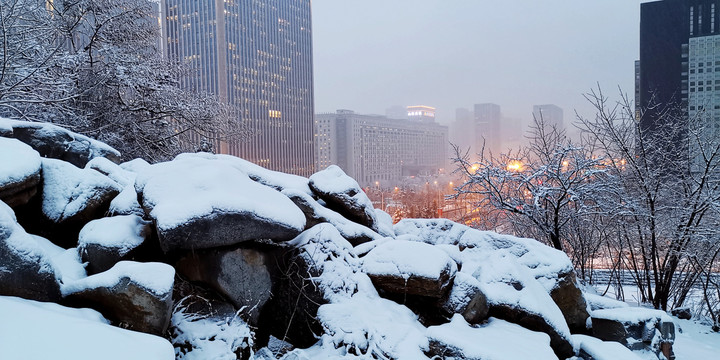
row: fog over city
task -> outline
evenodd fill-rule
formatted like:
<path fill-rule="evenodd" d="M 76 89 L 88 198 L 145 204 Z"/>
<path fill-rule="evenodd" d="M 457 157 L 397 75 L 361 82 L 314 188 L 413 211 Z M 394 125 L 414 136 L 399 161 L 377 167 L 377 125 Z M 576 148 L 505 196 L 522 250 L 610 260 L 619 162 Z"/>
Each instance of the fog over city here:
<path fill-rule="evenodd" d="M 593 110 L 581 95 L 599 83 L 608 94 L 616 95 L 618 86 L 631 95 L 633 91 L 634 61 L 638 59 L 640 0 L 571 1 L 553 0 L 544 1 L 428 0 L 314 0 L 313 5 L 313 35 L 315 79 L 315 113 L 330 112 L 341 108 L 363 113 L 384 114 L 387 107 L 422 104 L 437 107 L 437 122 L 448 124 L 454 120 L 456 108 L 471 108 L 476 103 L 494 103 L 500 105 L 504 117 L 529 122 L 532 117 L 532 105 L 555 104 L 564 109 L 566 126 L 573 120 L 575 108 L 583 115 L 593 115 Z"/>

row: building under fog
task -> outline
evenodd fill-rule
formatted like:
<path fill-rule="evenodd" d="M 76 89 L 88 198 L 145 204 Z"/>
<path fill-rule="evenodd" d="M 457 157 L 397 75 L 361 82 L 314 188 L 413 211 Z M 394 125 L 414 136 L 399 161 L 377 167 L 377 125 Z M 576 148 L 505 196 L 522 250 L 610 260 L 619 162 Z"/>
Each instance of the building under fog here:
<path fill-rule="evenodd" d="M 499 154 L 502 149 L 502 139 L 501 126 L 502 116 L 500 106 L 492 103 L 474 104 L 475 144 L 475 151 L 479 153 L 484 150 L 486 152 L 491 151 L 495 154 Z"/>
<path fill-rule="evenodd" d="M 563 109 L 555 105 L 551 104 L 546 104 L 544 105 L 533 105 L 533 116 L 538 122 L 542 121 L 547 128 L 554 127 L 560 130 L 564 130 Z"/>
<path fill-rule="evenodd" d="M 261 0 L 245 1 L 211 0 L 207 1 L 185 0 L 163 0 L 163 36 L 168 57 L 177 59 L 189 66 L 192 71 L 182 79 L 182 85 L 191 90 L 214 93 L 234 107 L 237 119 L 247 127 L 251 135 L 219 144 L 217 151 L 242 157 L 267 168 L 306 176 L 312 174 L 315 165 L 311 17 L 310 0 Z"/>
<path fill-rule="evenodd" d="M 390 119 L 384 116 L 357 114 L 349 110 L 338 110 L 337 113 L 316 114 L 317 132 L 317 150 L 318 168 L 322 169 L 332 164 L 338 165 L 349 175 L 357 180 L 361 186 L 372 186 L 377 182 L 386 186 L 396 184 L 406 176 L 435 174 L 448 165 L 447 145 L 448 141 L 448 128 L 429 121 Z"/>

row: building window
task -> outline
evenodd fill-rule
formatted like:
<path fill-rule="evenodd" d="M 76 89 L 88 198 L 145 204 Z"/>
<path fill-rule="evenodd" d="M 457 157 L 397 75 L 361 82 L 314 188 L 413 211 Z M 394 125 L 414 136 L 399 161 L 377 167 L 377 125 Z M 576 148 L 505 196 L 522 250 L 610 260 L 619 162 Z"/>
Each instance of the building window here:
<path fill-rule="evenodd" d="M 691 36 L 694 35 L 694 6 L 691 6 L 690 9 L 690 34 Z"/>

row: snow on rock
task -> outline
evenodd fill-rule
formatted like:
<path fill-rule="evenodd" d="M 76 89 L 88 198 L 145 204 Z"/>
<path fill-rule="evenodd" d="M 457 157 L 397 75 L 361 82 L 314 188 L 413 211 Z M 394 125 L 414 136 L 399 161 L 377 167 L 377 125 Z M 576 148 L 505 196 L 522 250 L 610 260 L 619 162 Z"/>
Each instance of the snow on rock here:
<path fill-rule="evenodd" d="M 619 308 L 596 310 L 591 312 L 593 336 L 605 341 L 617 341 L 631 350 L 641 352 L 650 353 L 656 356 L 662 354 L 668 359 L 672 358 L 673 351 L 672 347 L 675 339 L 675 326 L 672 318 L 664 312 L 660 310 L 631 307 L 623 307 Z"/>
<path fill-rule="evenodd" d="M 394 231 L 397 236 L 404 235 L 411 235 L 417 238 L 421 241 L 434 245 L 445 244 L 457 245 L 463 234 L 470 228 L 464 225 L 456 223 L 446 219 L 403 219 L 394 225 Z"/>
<path fill-rule="evenodd" d="M 336 165 L 332 165 L 327 168 L 312 175 L 309 180 L 309 185 L 313 192 L 315 193 L 328 204 L 328 207 L 338 212 L 347 218 L 353 221 L 368 227 L 374 231 L 378 231 L 378 227 L 377 220 L 372 203 L 356 181 L 344 173 L 342 169 Z"/>
<path fill-rule="evenodd" d="M 107 270 L 143 243 L 151 234 L 151 223 L 136 215 L 108 217 L 94 220 L 86 224 L 79 233 L 78 249 L 83 261 L 88 263 L 87 270 L 93 274 Z"/>
<path fill-rule="evenodd" d="M 585 292 L 584 296 L 588 304 L 592 310 L 610 309 L 630 307 L 627 303 L 607 297 Z"/>
<path fill-rule="evenodd" d="M 160 337 L 127 330 L 112 326 L 98 312 L 88 309 L 74 309 L 51 303 L 45 303 L 10 297 L 0 296 L 0 359 L 19 359 L 30 360 L 55 359 L 93 360 L 97 359 L 110 360 L 171 360 L 175 358 L 172 346 L 168 341 Z"/>
<path fill-rule="evenodd" d="M 99 157 L 91 160 L 86 164 L 85 168 L 95 170 L 107 176 L 118 184 L 123 188 L 133 185 L 136 175 L 136 173 L 123 169 L 121 166 L 103 157 Z"/>
<path fill-rule="evenodd" d="M 486 255 L 473 273 L 474 277 L 478 279 L 482 292 L 486 295 L 488 304 L 490 308 L 489 315 L 521 325 L 531 330 L 544 332 L 550 336 L 552 348 L 560 358 L 566 358 L 572 356 L 574 352 L 570 336 L 570 331 L 562 313 L 553 300 L 540 283 L 533 277 L 531 272 L 516 259 L 515 255 L 505 251 L 498 251 Z M 470 271 L 464 267 L 462 271 Z"/>
<path fill-rule="evenodd" d="M 261 320 L 268 328 L 269 334 L 285 340 L 299 347 L 309 347 L 317 341 L 316 336 L 322 329 L 315 315 L 319 306 L 328 303 L 340 303 L 358 294 L 365 296 L 378 296 L 368 276 L 361 271 L 361 262 L 352 251 L 352 245 L 344 239 L 335 227 L 328 223 L 323 223 L 310 228 L 288 243 L 283 244 L 286 248 L 284 255 L 277 259 L 279 276 L 273 278 L 273 295 L 261 313 Z"/>
<path fill-rule="evenodd" d="M 259 183 L 272 188 L 278 191 L 289 190 L 300 191 L 311 196 L 313 194 L 308 185 L 309 179 L 301 176 L 284 173 L 266 169 L 258 165 L 241 158 L 229 155 L 221 154 L 197 153 L 187 153 L 178 155 L 175 159 L 200 158 L 218 161 L 233 167 L 247 174 L 251 179 Z"/>
<path fill-rule="evenodd" d="M 393 227 L 393 220 L 391 215 L 384 211 L 380 209 L 374 209 L 375 214 L 378 221 L 378 232 L 381 236 L 395 238 L 395 233 Z"/>
<path fill-rule="evenodd" d="M 417 317 L 407 308 L 389 300 L 375 297 L 356 296 L 339 303 L 322 305 L 317 312 L 324 331 L 316 347 L 333 349 L 337 348 L 344 349 L 344 353 L 364 355 L 368 358 L 393 359 L 429 359 L 424 353 L 428 348 L 428 340 L 425 334 L 425 328 L 418 322 Z"/>
<path fill-rule="evenodd" d="M 134 186 L 126 186 L 110 203 L 108 212 L 111 216 L 122 215 L 136 215 L 141 216 L 145 214 L 143 209 L 138 201 L 138 195 Z"/>
<path fill-rule="evenodd" d="M 383 237 L 367 227 L 351 221 L 334 211 L 324 207 L 306 193 L 290 189 L 282 192 L 295 203 L 297 207 L 301 209 L 305 215 L 308 223 L 313 225 L 318 223 L 327 222 L 333 225 L 340 233 L 344 238 L 354 245 L 358 245 L 370 241 L 381 239 Z"/>
<path fill-rule="evenodd" d="M 207 248 L 237 244 L 243 241 L 259 239 L 288 240 L 298 235 L 305 228 L 305 216 L 287 197 L 271 188 L 251 180 L 245 173 L 225 163 L 197 157 L 185 156 L 172 161 L 153 165 L 137 177 L 135 187 L 142 198 L 141 205 L 155 221 L 161 246 L 164 251 Z"/>
<path fill-rule="evenodd" d="M 274 258 L 269 254 L 260 250 L 249 248 L 235 248 L 233 249 L 221 249 L 197 250 L 184 255 L 175 264 L 176 271 L 189 281 L 205 284 L 216 291 L 229 301 L 238 309 L 244 308 L 243 317 L 253 326 L 258 325 L 259 315 L 272 294 L 272 281 L 269 267 L 274 265 Z"/>
<path fill-rule="evenodd" d="M 113 148 L 101 142 L 67 130 L 55 125 L 47 123 L 29 122 L 0 118 L 0 128 L 11 128 L 12 132 L 3 132 L 5 136 L 15 138 L 27 144 L 40 153 L 41 156 L 63 160 L 79 167 L 84 167 L 89 160 L 98 157 L 105 157 L 115 162 L 119 162 L 121 154 Z"/>
<path fill-rule="evenodd" d="M 87 221 L 98 216 L 97 212 L 107 205 L 113 197 L 119 193 L 121 188 L 118 184 L 106 176 L 94 170 L 88 169 L 80 169 L 69 163 L 54 159 L 42 159 L 43 184 L 42 207 L 43 214 L 54 223 L 60 223 L 68 221 Z"/>
<path fill-rule="evenodd" d="M 132 160 L 119 164 L 120 168 L 129 172 L 133 173 L 138 174 L 148 169 L 152 165 L 143 159 L 137 158 Z"/>
<path fill-rule="evenodd" d="M 110 270 L 68 283 L 62 289 L 63 293 L 68 300 L 89 307 L 101 309 L 106 317 L 116 323 L 133 330 L 157 334 L 162 334 L 167 328 L 170 318 L 172 306 L 172 294 L 175 272 L 171 266 L 161 263 L 141 263 L 129 261 L 122 261 L 113 266 Z"/>
<path fill-rule="evenodd" d="M 181 301 L 173 312 L 170 328 L 170 337 L 175 350 L 176 360 L 233 360 L 238 359 L 238 354 L 243 352 L 242 358 L 247 358 L 253 344 L 253 334 L 248 325 L 237 315 L 230 317 L 212 316 L 204 316 L 189 312 Z"/>
<path fill-rule="evenodd" d="M 11 139 L 0 137 L 0 200 L 13 207 L 25 204 L 37 193 L 37 186 L 40 182 L 41 178 L 41 164 L 40 155 L 29 146 L 15 139 Z"/>
<path fill-rule="evenodd" d="M 451 318 L 455 314 L 460 314 L 469 324 L 477 324 L 487 318 L 489 310 L 486 295 L 482 292 L 480 282 L 472 276 L 462 272 L 457 272 L 450 291 L 446 299 L 440 304 L 440 307 L 446 317 Z"/>
<path fill-rule="evenodd" d="M 61 284 L 86 276 L 80 261 L 75 248 L 66 250 L 53 244 L 48 240 L 37 236 L 28 234 L 16 221 L 14 213 L 6 204 L 0 202 L 0 295 L 18 296 L 29 299 L 44 301 L 58 301 L 61 297 Z"/>
<path fill-rule="evenodd" d="M 457 270 L 457 264 L 443 251 L 425 243 L 402 240 L 384 242 L 372 250 L 363 259 L 363 271 L 368 274 L 376 287 L 395 294 L 407 294 L 438 298 L 442 297 L 446 292 Z"/>
<path fill-rule="evenodd" d="M 573 338 L 579 349 L 579 356 L 582 358 L 589 358 L 595 360 L 643 360 L 643 359 L 618 342 L 612 341 L 603 341 L 594 337 L 583 335 L 572 335 Z"/>
<path fill-rule="evenodd" d="M 550 339 L 545 333 L 531 331 L 515 324 L 493 318 L 481 326 L 474 327 L 469 324 L 459 315 L 455 315 L 449 323 L 427 328 L 427 334 L 430 344 L 430 354 L 446 359 L 491 360 L 518 359 L 554 360 L 558 359 L 549 346 Z"/>

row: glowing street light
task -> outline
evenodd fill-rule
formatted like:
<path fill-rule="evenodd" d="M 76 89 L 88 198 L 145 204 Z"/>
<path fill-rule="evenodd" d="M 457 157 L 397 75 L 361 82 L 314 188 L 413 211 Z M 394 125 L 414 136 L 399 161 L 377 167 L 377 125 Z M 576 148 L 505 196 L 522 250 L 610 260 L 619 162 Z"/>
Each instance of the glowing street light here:
<path fill-rule="evenodd" d="M 523 164 L 519 161 L 512 161 L 508 163 L 506 168 L 507 168 L 508 171 L 513 171 L 518 172 L 516 171 L 521 171 L 523 167 Z"/>

